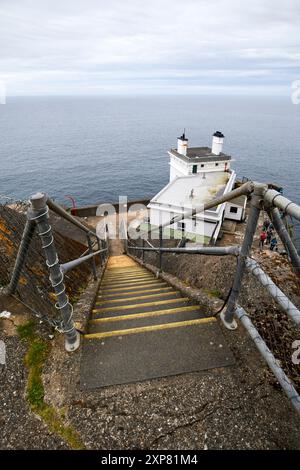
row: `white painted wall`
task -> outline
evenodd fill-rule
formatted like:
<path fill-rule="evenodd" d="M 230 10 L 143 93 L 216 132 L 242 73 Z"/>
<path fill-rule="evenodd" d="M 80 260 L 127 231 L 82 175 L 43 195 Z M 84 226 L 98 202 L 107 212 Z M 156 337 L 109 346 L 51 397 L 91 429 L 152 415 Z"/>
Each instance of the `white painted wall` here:
<path fill-rule="evenodd" d="M 224 137 L 221 137 L 213 136 L 212 143 L 212 153 L 215 155 L 220 155 L 221 151 L 222 153 L 223 147 Z"/>
<path fill-rule="evenodd" d="M 218 171 L 224 171 L 230 169 L 230 161 L 224 162 L 225 161 L 221 161 L 219 162 L 207 162 L 200 164 L 202 163 L 193 163 L 189 164 L 188 173 L 189 175 L 192 174 L 193 165 L 197 165 L 197 173 L 213 172 Z M 215 164 L 218 163 L 218 165 Z M 227 163 L 227 165 L 224 164 Z"/>
<path fill-rule="evenodd" d="M 206 221 L 200 219 L 196 219 L 196 223 L 192 218 L 185 218 L 184 222 L 185 226 L 185 231 L 188 232 L 198 234 L 196 235 L 211 237 L 213 233 L 216 225 L 212 222 L 210 223 Z M 161 224 L 167 223 L 174 215 L 179 215 L 168 211 L 163 211 L 159 209 L 155 209 L 151 208 L 150 211 L 150 221 L 151 225 L 155 225 L 157 226 Z M 176 230 L 181 230 L 181 221 L 175 223 L 170 227 Z"/>
<path fill-rule="evenodd" d="M 178 138 L 177 143 L 177 149 L 178 153 L 179 153 L 185 156 L 187 155 L 188 140 L 186 139 L 184 139 Z"/>
<path fill-rule="evenodd" d="M 197 164 L 197 173 L 213 172 L 220 171 L 225 171 L 230 169 L 230 160 L 226 161 L 214 162 L 205 162 L 201 164 L 201 162 L 197 163 L 188 163 L 184 162 L 180 159 L 169 153 L 170 157 L 170 182 L 177 177 L 193 175 L 193 166 Z M 215 164 L 218 163 L 218 165 Z"/>
<path fill-rule="evenodd" d="M 225 210 L 225 218 L 228 219 L 238 221 L 242 221 L 243 219 L 244 208 L 241 206 L 228 202 L 226 205 Z M 237 212 L 231 212 L 231 208 L 236 208 Z"/>

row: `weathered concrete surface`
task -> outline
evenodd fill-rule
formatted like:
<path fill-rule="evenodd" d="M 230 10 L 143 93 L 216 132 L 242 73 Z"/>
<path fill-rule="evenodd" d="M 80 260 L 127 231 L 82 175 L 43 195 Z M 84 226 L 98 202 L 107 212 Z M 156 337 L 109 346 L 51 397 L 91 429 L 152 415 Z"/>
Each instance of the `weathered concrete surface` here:
<path fill-rule="evenodd" d="M 10 299 L 9 303 L 5 302 L 5 308 L 12 313 L 11 319 L 3 320 L 0 319 L 0 340 L 4 340 L 6 347 L 6 366 L 0 366 L 0 449 L 67 449 L 68 447 L 62 439 L 51 432 L 43 422 L 36 416 L 31 411 L 25 399 L 25 390 L 27 375 L 24 364 L 24 358 L 27 348 L 26 344 L 19 339 L 16 333 L 16 325 L 22 323 L 30 318 L 29 312 L 21 305 Z M 49 333 L 48 328 L 45 328 L 45 334 Z"/>
<path fill-rule="evenodd" d="M 132 449 L 136 448 L 153 449 L 249 449 L 300 449 L 300 421 L 271 374 L 263 363 L 246 333 L 241 328 L 236 332 L 222 331 L 237 361 L 234 367 L 152 380 L 141 383 L 108 387 L 94 392 L 82 392 L 79 388 L 79 371 L 81 350 L 71 355 L 64 351 L 64 338 L 58 334 L 52 343 L 52 350 L 44 370 L 45 400 L 57 407 L 64 408 L 69 422 L 78 430 L 88 448 L 101 449 Z M 2 335 L 8 346 L 8 367 L 5 380 L 0 382 L 1 405 L 1 448 L 66 448 L 66 444 L 48 431 L 47 427 L 30 412 L 24 399 L 26 376 L 23 359 L 26 347 L 15 335 L 15 329 L 12 321 L 4 320 L 2 324 Z M 19 306 L 18 315 L 25 309 Z M 13 311 L 14 307 L 11 303 L 8 308 Z"/>
<path fill-rule="evenodd" d="M 80 352 L 69 356 L 62 351 L 62 345 L 56 344 L 45 379 L 47 394 L 46 399 L 58 406 L 66 406 L 68 410 L 68 419 L 79 432 L 88 448 L 97 449 L 250 449 L 300 449 L 300 420 L 262 362 L 246 333 L 240 328 L 238 333 L 223 331 L 236 359 L 236 365 L 233 367 L 152 380 L 134 384 L 113 386 L 92 392 L 79 392 L 79 374 Z"/>
<path fill-rule="evenodd" d="M 139 382 L 159 377 L 164 377 L 197 371 L 229 366 L 234 363 L 234 359 L 216 322 L 205 324 L 186 326 L 180 328 L 127 335 L 108 338 L 101 340 L 84 340 L 81 370 L 81 388 L 86 390 L 116 384 Z"/>
<path fill-rule="evenodd" d="M 223 331 L 236 360 L 235 367 L 151 380 L 141 383 L 108 387 L 94 392 L 83 392 L 79 390 L 79 371 L 81 351 L 68 355 L 64 350 L 63 336 L 57 336 L 45 369 L 44 380 L 47 401 L 60 408 L 64 407 L 69 421 L 79 432 L 88 448 L 101 449 L 249 449 L 300 449 L 300 420 L 260 357 L 241 326 L 237 332 Z M 5 438 L 1 443 L 2 448 L 16 447 L 22 443 L 23 448 L 59 448 L 64 446 L 61 440 L 50 434 L 42 423 L 29 413 L 23 398 L 15 399 L 12 394 L 18 389 L 18 396 L 23 397 L 26 373 L 22 364 L 22 353 L 19 340 L 13 337 L 10 349 L 12 356 L 16 355 L 19 362 L 13 364 L 11 371 L 11 386 L 3 387 L 0 391 L 9 404 L 7 413 L 1 416 L 7 420 L 4 428 Z M 217 258 L 211 259 L 198 257 L 192 265 L 190 256 L 185 259 L 181 257 L 181 266 L 170 263 L 170 272 L 181 276 L 186 285 L 206 289 L 208 294 L 216 294 L 212 291 L 218 288 L 223 298 L 230 288 L 234 264 L 228 258 L 222 259 L 221 270 Z M 273 305 L 268 297 L 255 290 L 255 296 L 249 294 L 258 286 L 246 278 L 242 299 L 245 307 L 263 319 Z M 292 282 L 286 269 L 280 264 L 276 274 L 284 284 L 283 289 L 293 293 Z M 293 299 L 296 304 L 299 290 L 295 289 Z"/>

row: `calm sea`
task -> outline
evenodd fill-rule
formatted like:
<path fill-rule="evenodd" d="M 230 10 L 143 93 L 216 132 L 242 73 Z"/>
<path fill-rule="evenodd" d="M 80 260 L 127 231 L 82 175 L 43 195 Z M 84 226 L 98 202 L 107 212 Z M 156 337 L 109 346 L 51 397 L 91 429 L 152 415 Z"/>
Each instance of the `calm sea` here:
<path fill-rule="evenodd" d="M 234 159 L 233 165 L 239 175 L 264 182 L 275 182 L 282 185 L 287 196 L 300 203 L 300 105 L 293 105 L 289 98 L 266 98 L 181 96 L 176 97 L 59 97 L 9 98 L 6 105 L 0 105 L 0 161 L 1 165 L 0 184 L 0 194 L 22 199 L 39 190 L 46 192 L 58 201 L 68 203 L 65 195 L 72 195 L 78 204 L 88 204 L 106 200 L 115 201 L 119 195 L 126 195 L 130 198 L 141 198 L 152 196 L 167 183 L 169 170 L 167 150 L 176 145 L 176 139 L 185 126 L 190 146 L 210 146 L 213 132 L 220 129 L 226 136 L 224 151 L 231 154 Z"/>

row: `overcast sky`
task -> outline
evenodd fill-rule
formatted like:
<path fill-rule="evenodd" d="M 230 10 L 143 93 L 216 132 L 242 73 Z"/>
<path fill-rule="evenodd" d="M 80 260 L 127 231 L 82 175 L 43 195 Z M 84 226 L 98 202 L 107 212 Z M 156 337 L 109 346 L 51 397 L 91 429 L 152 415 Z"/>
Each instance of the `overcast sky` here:
<path fill-rule="evenodd" d="M 289 93 L 292 81 L 300 79 L 300 0 L 252 0 L 248 2 L 239 0 L 0 0 L 0 80 L 5 81 L 8 95 L 55 94 L 146 94 L 248 93 L 278 94 Z"/>

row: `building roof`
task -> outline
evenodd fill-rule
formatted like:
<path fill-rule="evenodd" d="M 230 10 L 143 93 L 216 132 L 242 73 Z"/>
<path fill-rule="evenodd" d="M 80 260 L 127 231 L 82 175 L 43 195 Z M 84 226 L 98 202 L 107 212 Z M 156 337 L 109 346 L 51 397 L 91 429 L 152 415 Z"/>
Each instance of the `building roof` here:
<path fill-rule="evenodd" d="M 187 148 L 187 156 L 181 155 L 183 154 L 178 153 L 176 149 L 170 149 L 170 153 L 184 161 L 190 163 L 201 163 L 211 161 L 216 161 L 214 162 L 222 161 L 226 161 L 231 160 L 231 156 L 221 152 L 219 156 L 211 153 L 211 148 L 207 147 L 193 147 L 191 148 Z"/>
<path fill-rule="evenodd" d="M 202 174 L 176 178 L 171 182 L 150 201 L 150 205 L 153 203 L 171 207 L 183 207 L 186 209 L 190 209 L 210 201 L 210 200 L 223 194 L 228 183 L 232 173 L 219 171 L 217 172 L 210 172 L 206 173 L 204 179 Z M 215 212 L 216 212 L 217 207 L 209 210 Z"/>

